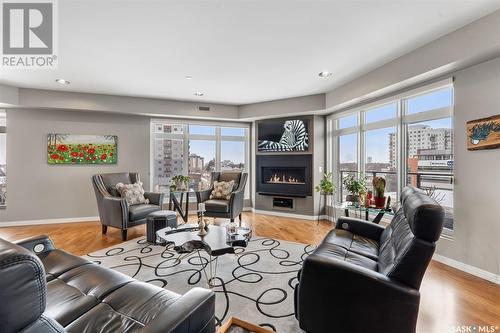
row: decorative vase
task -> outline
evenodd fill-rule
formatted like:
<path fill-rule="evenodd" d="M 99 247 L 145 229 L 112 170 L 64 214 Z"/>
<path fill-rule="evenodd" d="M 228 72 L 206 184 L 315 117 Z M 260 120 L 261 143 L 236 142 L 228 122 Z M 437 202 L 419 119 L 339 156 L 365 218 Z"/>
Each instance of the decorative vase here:
<path fill-rule="evenodd" d="M 346 196 L 346 201 L 350 202 L 354 204 L 354 203 L 358 203 L 359 201 L 359 196 L 357 195 L 350 194 Z"/>
<path fill-rule="evenodd" d="M 375 207 L 378 208 L 383 208 L 385 207 L 386 197 L 376 197 L 375 195 L 374 199 Z"/>

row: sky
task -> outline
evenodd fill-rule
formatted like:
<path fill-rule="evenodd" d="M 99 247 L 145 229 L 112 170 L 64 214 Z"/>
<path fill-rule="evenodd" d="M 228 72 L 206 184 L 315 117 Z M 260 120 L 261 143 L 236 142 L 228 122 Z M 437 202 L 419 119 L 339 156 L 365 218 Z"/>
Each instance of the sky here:
<path fill-rule="evenodd" d="M 408 99 L 407 109 L 409 114 L 414 114 L 419 112 L 423 112 L 449 106 L 453 104 L 453 91 L 451 87 L 442 90 Z M 372 162 L 389 163 L 389 133 L 396 133 L 396 128 L 394 127 L 367 131 L 365 140 L 366 144 L 366 157 L 372 157 Z M 357 134 L 340 136 L 340 163 L 352 162 L 356 162 L 357 158 Z M 397 103 L 391 103 L 366 112 L 366 123 L 388 119 L 396 117 L 397 107 Z M 442 119 L 417 123 L 420 125 L 428 125 L 434 128 L 452 128 L 452 122 L 450 117 Z M 357 116 L 353 115 L 339 119 L 339 129 L 352 127 L 357 125 Z"/>
<path fill-rule="evenodd" d="M 221 161 L 226 160 L 230 160 L 236 163 L 245 163 L 245 141 L 224 141 L 224 136 L 232 136 L 245 137 L 245 128 L 229 127 L 221 127 L 221 134 L 222 138 L 221 145 Z M 190 148 L 189 154 L 196 154 L 203 157 L 205 163 L 215 158 L 216 150 L 216 140 L 193 140 L 191 139 L 189 144 Z M 189 125 L 189 133 L 199 135 L 215 135 L 215 126 Z"/>

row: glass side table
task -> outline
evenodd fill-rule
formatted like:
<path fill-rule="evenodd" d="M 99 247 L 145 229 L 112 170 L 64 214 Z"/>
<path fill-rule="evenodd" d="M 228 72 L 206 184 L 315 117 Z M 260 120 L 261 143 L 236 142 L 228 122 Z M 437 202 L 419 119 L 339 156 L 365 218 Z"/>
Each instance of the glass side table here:
<path fill-rule="evenodd" d="M 351 212 L 355 215 L 352 217 L 363 218 L 367 221 L 369 221 L 370 212 L 371 213 L 376 215 L 372 222 L 373 222 L 378 224 L 381 220 L 384 215 L 389 215 L 393 216 L 394 214 L 393 210 L 389 208 L 377 208 L 373 206 L 369 206 L 355 205 L 349 202 L 345 202 L 341 204 L 340 208 L 344 210 L 344 216 L 349 217 Z"/>
<path fill-rule="evenodd" d="M 190 194 L 196 195 L 197 191 L 191 189 L 187 190 L 170 190 L 169 199 L 169 210 L 173 210 L 177 211 L 184 221 L 185 222 L 189 221 L 188 220 L 189 208 L 189 204 Z M 196 202 L 196 197 L 195 200 Z M 183 206 L 184 203 L 184 208 Z"/>

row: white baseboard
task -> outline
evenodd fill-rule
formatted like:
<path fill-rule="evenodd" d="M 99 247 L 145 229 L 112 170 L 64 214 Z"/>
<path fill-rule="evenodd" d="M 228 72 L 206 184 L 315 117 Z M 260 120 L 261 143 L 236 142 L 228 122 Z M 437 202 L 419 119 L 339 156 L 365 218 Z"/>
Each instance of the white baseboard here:
<path fill-rule="evenodd" d="M 434 254 L 433 259 L 434 260 L 452 267 L 480 278 L 487 280 L 496 284 L 500 284 L 500 275 L 495 274 L 476 267 L 458 261 L 438 254 Z"/>
<path fill-rule="evenodd" d="M 98 221 L 100 220 L 98 216 L 93 216 L 91 217 L 84 217 L 66 218 L 48 219 L 34 220 L 14 221 L 0 222 L 0 227 L 20 226 L 33 225 L 55 224 L 68 223 L 86 222 L 93 221 Z"/>
<path fill-rule="evenodd" d="M 286 217 L 299 219 L 310 220 L 316 220 L 318 219 L 318 215 L 307 215 L 292 213 L 277 211 L 271 211 L 263 210 L 253 209 L 251 210 L 255 213 L 266 215 L 269 215 L 282 217 Z M 333 218 L 326 215 L 320 215 L 319 218 L 329 220 L 333 222 Z"/>

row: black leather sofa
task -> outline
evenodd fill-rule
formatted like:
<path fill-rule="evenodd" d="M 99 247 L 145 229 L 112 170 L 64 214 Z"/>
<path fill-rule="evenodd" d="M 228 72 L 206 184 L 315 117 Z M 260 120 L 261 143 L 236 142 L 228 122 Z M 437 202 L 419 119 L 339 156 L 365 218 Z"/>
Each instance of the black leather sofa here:
<path fill-rule="evenodd" d="M 145 283 L 137 281 L 123 274 L 100 266 L 84 259 L 54 248 L 53 244 L 46 235 L 20 241 L 16 245 L 0 238 L 0 331 L 4 333 L 19 332 L 32 333 L 61 332 L 138 332 L 213 333 L 215 329 L 215 296 L 212 291 L 201 288 L 194 288 L 182 295 Z"/>
<path fill-rule="evenodd" d="M 352 218 L 339 218 L 335 229 L 330 232 L 316 250 L 305 259 L 295 291 L 295 312 L 301 328 L 310 333 L 360 332 L 401 333 L 415 332 L 420 298 L 419 288 L 424 274 L 435 250 L 435 242 L 439 239 L 443 226 L 444 210 L 437 202 L 416 188 L 406 187 L 401 194 L 401 207 L 386 228 L 376 224 Z"/>

